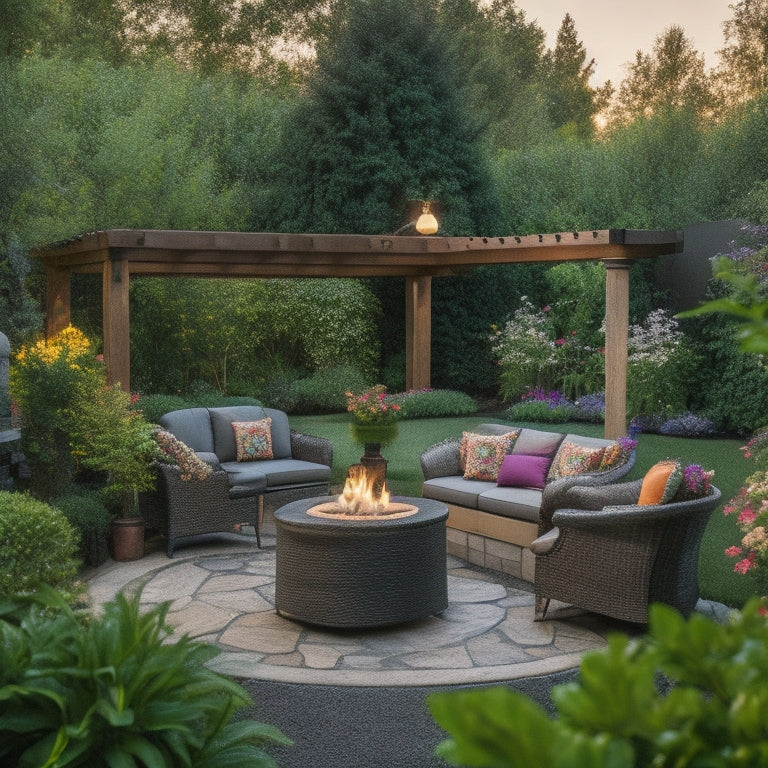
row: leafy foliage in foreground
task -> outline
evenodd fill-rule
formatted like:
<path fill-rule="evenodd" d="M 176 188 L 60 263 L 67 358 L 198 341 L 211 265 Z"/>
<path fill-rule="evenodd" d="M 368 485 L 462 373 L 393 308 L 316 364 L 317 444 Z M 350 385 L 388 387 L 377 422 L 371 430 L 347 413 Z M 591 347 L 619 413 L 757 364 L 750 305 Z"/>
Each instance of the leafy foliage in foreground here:
<path fill-rule="evenodd" d="M 0 602 L 0 645 L 3 649 L 3 662 L 0 666 L 0 762 L 21 768 L 105 765 L 111 768 L 179 768 L 268 767 L 277 765 L 262 749 L 268 743 L 290 744 L 289 740 L 273 727 L 253 721 L 229 722 L 236 709 L 249 703 L 247 695 L 239 685 L 204 666 L 218 651 L 184 636 L 166 644 L 165 620 L 169 603 L 139 614 L 139 594 L 130 598 L 120 595 L 105 607 L 104 614 L 85 627 L 78 622 L 59 594 L 45 586 L 37 595 Z"/>
<path fill-rule="evenodd" d="M 699 614 L 686 621 L 668 606 L 652 605 L 648 635 L 634 641 L 619 633 L 610 638 L 608 648 L 584 656 L 579 681 L 554 688 L 551 694 L 560 718 L 553 720 L 539 707 L 524 696 L 503 687 L 435 694 L 427 700 L 434 718 L 454 737 L 438 746 L 438 753 L 454 765 L 494 768 L 536 765 L 540 768 L 673 768 L 700 766 L 750 766 L 766 764 L 768 757 L 768 689 L 763 682 L 768 666 L 768 622 L 760 601 L 754 598 L 729 624 L 720 625 Z M 666 694 L 657 683 L 660 670 L 670 685 Z"/>

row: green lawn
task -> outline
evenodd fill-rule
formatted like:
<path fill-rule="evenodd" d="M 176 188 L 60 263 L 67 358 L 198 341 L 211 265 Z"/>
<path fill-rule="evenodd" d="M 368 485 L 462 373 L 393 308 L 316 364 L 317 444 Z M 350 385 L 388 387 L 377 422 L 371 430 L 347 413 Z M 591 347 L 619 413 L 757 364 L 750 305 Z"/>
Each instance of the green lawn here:
<path fill-rule="evenodd" d="M 708 469 L 715 469 L 714 483 L 722 492 L 724 502 L 731 498 L 756 467 L 744 458 L 738 448 L 744 443 L 736 440 L 695 439 L 668 437 L 652 434 L 641 434 L 638 439 L 637 462 L 627 479 L 640 478 L 653 463 L 664 458 L 680 458 L 685 464 L 697 463 Z M 422 479 L 419 457 L 426 448 L 448 437 L 457 436 L 481 423 L 503 421 L 501 417 L 484 414 L 472 417 L 407 420 L 401 422 L 397 441 L 381 451 L 388 461 L 387 484 L 393 494 L 420 496 Z M 724 548 L 739 541 L 740 535 L 733 518 L 724 516 L 718 509 L 713 515 L 703 542 L 700 560 L 699 578 L 702 597 L 739 607 L 757 587 L 750 578 L 733 573 L 733 560 L 724 555 Z M 359 461 L 363 450 L 349 439 L 349 416 L 345 413 L 319 416 L 291 416 L 291 427 L 300 431 L 329 438 L 334 444 L 333 484 L 342 484 L 348 466 Z M 603 426 L 579 423 L 546 425 L 521 422 L 515 422 L 516 426 L 597 436 L 603 436 Z"/>

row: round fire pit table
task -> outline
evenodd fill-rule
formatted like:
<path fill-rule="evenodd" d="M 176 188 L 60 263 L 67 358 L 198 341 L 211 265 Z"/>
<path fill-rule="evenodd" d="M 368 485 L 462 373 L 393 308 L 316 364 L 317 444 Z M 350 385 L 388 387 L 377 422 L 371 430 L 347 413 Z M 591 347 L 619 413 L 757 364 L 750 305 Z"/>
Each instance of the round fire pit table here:
<path fill-rule="evenodd" d="M 447 608 L 446 531 L 447 507 L 439 502 L 423 498 L 393 497 L 391 501 L 417 507 L 416 513 L 405 517 L 376 516 L 350 519 L 313 516 L 307 513 L 310 508 L 335 501 L 337 497 L 320 497 L 292 502 L 275 511 L 276 537 L 276 565 L 275 606 L 279 615 L 311 624 L 339 628 L 371 628 L 404 623 L 440 613 Z"/>

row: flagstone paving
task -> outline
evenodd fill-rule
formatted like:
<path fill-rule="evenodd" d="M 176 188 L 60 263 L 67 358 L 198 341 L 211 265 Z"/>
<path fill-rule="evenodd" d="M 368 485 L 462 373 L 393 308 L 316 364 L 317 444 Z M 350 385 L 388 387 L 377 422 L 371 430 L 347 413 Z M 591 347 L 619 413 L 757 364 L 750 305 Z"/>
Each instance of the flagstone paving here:
<path fill-rule="evenodd" d="M 221 653 L 209 664 L 223 673 L 237 677 L 309 684 L 368 686 L 439 685 L 483 683 L 553 673 L 578 666 L 584 653 L 606 645 L 606 634 L 618 626 L 595 615 L 565 609 L 561 619 L 533 622 L 533 594 L 521 584 L 489 571 L 478 569 L 453 556 L 448 557 L 448 607 L 441 615 L 395 627 L 370 630 L 334 630 L 306 625 L 277 615 L 274 608 L 275 578 L 274 537 L 265 531 L 262 550 L 244 541 L 209 543 L 179 550 L 172 560 L 158 550 L 133 563 L 109 562 L 92 572 L 88 579 L 91 598 L 97 607 L 121 590 L 131 591 L 141 588 L 141 604 L 147 607 L 170 600 L 168 620 L 174 631 L 217 646 Z"/>

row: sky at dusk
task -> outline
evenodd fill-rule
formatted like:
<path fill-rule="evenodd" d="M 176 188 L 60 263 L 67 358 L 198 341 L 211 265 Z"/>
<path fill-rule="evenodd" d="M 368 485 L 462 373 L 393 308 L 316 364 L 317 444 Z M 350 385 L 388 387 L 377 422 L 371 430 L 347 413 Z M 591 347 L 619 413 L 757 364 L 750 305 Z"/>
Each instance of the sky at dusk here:
<path fill-rule="evenodd" d="M 704 54 L 707 70 L 718 63 L 717 50 L 724 46 L 722 23 L 733 16 L 729 6 L 738 0 L 642 0 L 635 2 L 624 0 L 516 0 L 516 5 L 525 11 L 527 21 L 535 21 L 547 34 L 547 47 L 554 46 L 558 29 L 566 12 L 573 17 L 579 37 L 589 57 L 597 60 L 596 78 L 593 83 L 598 85 L 610 79 L 616 88 L 626 74 L 626 65 L 633 61 L 637 50 L 650 53 L 656 38 L 672 25 L 681 25 L 696 49 Z"/>

